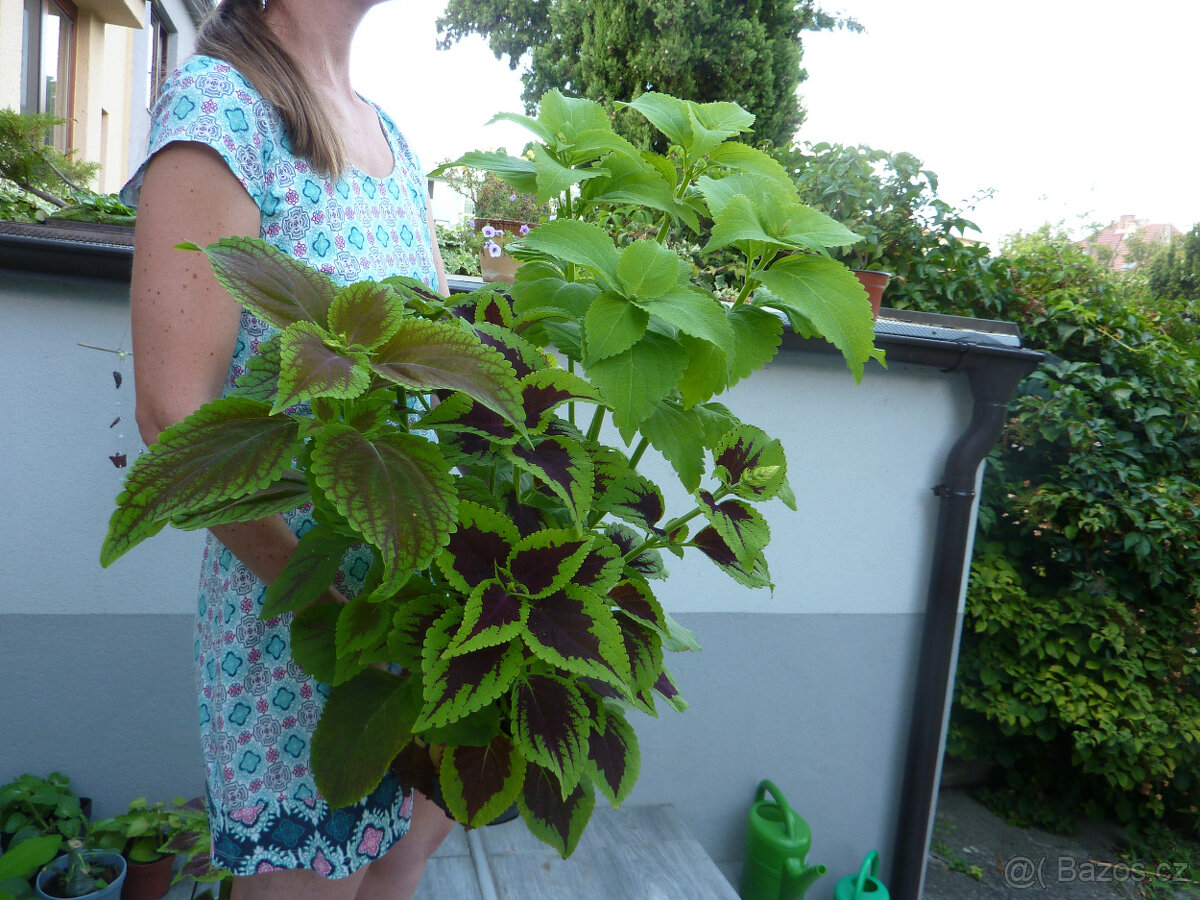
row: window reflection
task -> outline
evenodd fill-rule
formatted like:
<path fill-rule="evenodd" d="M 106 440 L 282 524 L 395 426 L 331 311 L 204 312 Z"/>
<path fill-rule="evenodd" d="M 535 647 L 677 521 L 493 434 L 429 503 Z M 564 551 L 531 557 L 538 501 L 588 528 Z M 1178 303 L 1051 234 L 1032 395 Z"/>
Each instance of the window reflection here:
<path fill-rule="evenodd" d="M 72 48 L 74 23 L 69 13 L 52 0 L 44 0 L 41 33 L 39 112 L 51 113 L 66 120 L 70 118 Z M 67 147 L 67 125 L 53 127 L 49 142 L 58 149 L 66 151 Z"/>

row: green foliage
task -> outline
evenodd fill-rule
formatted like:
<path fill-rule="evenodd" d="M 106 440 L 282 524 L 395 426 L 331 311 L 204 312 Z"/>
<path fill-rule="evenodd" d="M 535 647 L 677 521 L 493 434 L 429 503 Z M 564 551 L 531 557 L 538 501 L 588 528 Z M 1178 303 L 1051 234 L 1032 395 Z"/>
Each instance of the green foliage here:
<path fill-rule="evenodd" d="M 820 143 L 801 145 L 774 153 L 795 180 L 802 200 L 832 217 L 864 238 L 858 244 L 833 250 L 831 255 L 853 268 L 881 270 L 893 274 L 884 297 L 884 306 L 999 318 L 1010 289 L 1008 269 L 983 246 L 965 237 L 969 232 L 978 230 L 962 211 L 938 196 L 938 177 L 910 153 L 891 153 L 862 146 Z"/>
<path fill-rule="evenodd" d="M 442 258 L 447 274 L 477 277 L 481 276 L 479 252 L 482 247 L 483 237 L 465 221 L 457 226 L 449 227 L 437 224 L 437 237 Z"/>
<path fill-rule="evenodd" d="M 663 660 L 664 650 L 695 650 L 695 638 L 665 615 L 648 582 L 667 577 L 661 552 L 697 550 L 742 585 L 768 587 L 767 524 L 754 505 L 778 498 L 794 507 L 783 446 L 759 428 L 742 423 L 714 397 L 771 361 L 781 339 L 781 315 L 836 344 L 857 378 L 875 351 L 869 305 L 856 280 L 825 251 L 856 238 L 827 217 L 800 204 L 786 176 L 762 153 L 726 143 L 749 128 L 753 117 L 732 103 L 697 104 L 650 92 L 631 103 L 674 142 L 665 156 L 639 151 L 616 135 L 601 105 L 550 94 L 536 119 L 515 116 L 546 141 L 525 157 L 473 153 L 452 165 L 477 164 L 560 211 L 510 248 L 524 262 L 509 297 L 489 287 L 447 301 L 407 278 L 343 287 L 254 239 L 227 238 L 204 249 L 221 282 L 242 305 L 279 330 L 232 392 L 168 429 L 130 471 L 101 554 L 105 565 L 164 526 L 251 520 L 312 499 L 316 524 L 268 591 L 263 616 L 293 611 L 292 644 L 297 663 L 333 688 L 312 742 L 314 776 L 324 797 L 337 807 L 359 800 L 393 765 L 405 780 L 420 780 L 412 759 L 431 744 L 443 748 L 438 770 L 451 813 L 467 824 L 479 825 L 515 800 L 531 830 L 565 855 L 574 849 L 600 791 L 615 806 L 631 792 L 641 764 L 637 741 L 622 711 L 687 707 Z M 723 251 L 740 255 L 745 275 L 728 305 L 693 281 L 693 242 L 682 256 L 668 239 L 674 230 L 711 228 L 718 219 L 725 225 Z M 376 560 L 364 591 L 343 605 L 324 601 L 339 559 L 350 544 L 367 544 Z M 648 446 L 661 451 L 692 498 L 693 508 L 668 520 L 661 488 L 636 470 Z M 622 446 L 601 440 L 606 419 L 615 424 Z M 701 516 L 709 523 L 690 538 L 686 523 Z M 651 221 L 655 237 L 630 237 Z"/>
<path fill-rule="evenodd" d="M 1146 265 L 1144 270 L 1148 281 L 1148 289 L 1153 296 L 1175 300 L 1196 302 L 1200 300 L 1200 223 L 1181 238 L 1175 237 L 1167 247 L 1159 251 Z"/>
<path fill-rule="evenodd" d="M 758 117 L 757 137 L 781 144 L 789 143 L 804 117 L 796 93 L 807 74 L 801 66 L 801 33 L 841 27 L 862 30 L 856 21 L 832 17 L 809 0 L 800 3 L 765 0 L 749 4 L 732 0 L 604 0 L 451 0 L 438 24 L 444 49 L 469 34 L 485 36 L 498 59 L 507 54 L 512 69 L 528 53 L 528 66 L 523 75 L 527 110 L 532 113 L 545 93 L 554 89 L 599 101 L 611 114 L 615 101 L 655 91 L 695 101 L 733 100 Z M 667 146 L 648 121 L 626 114 L 616 119 L 617 131 L 642 148 Z"/>
<path fill-rule="evenodd" d="M 203 809 L 187 805 L 183 797 L 177 797 L 171 802 L 150 802 L 143 798 L 132 800 L 125 813 L 91 822 L 88 831 L 88 845 L 94 848 L 117 850 L 132 863 L 148 863 L 182 851 L 200 838 L 208 829 L 206 814 Z"/>
<path fill-rule="evenodd" d="M 1012 241 L 1005 256 L 1015 287 L 1004 316 L 1022 322 L 1027 343 L 1055 354 L 1024 386 L 1012 406 L 1002 445 L 991 456 L 980 516 L 980 551 L 973 566 L 951 741 L 954 752 L 997 760 L 1007 773 L 1002 804 L 1027 821 L 1058 824 L 1081 812 L 1132 818 L 1170 816 L 1195 823 L 1200 753 L 1200 535 L 1194 526 L 1200 511 L 1200 434 L 1193 411 L 1200 393 L 1200 335 L 1188 302 L 1146 294 L 1144 282 L 1109 272 L 1061 234 L 1047 230 Z"/>
<path fill-rule="evenodd" d="M 0 109 L 0 177 L 40 196 L 59 194 L 69 188 L 77 190 L 92 179 L 100 168 L 99 164 L 79 161 L 58 151 L 47 143 L 46 136 L 53 127 L 66 124 L 64 120 L 50 114 L 23 114 L 10 109 Z M 67 206 L 62 200 L 52 200 L 56 205 Z"/>
<path fill-rule="evenodd" d="M 87 820 L 82 811 L 78 797 L 71 788 L 69 778 L 61 773 L 53 772 L 44 778 L 26 773 L 0 788 L 0 841 L 6 849 L 32 838 L 55 834 L 66 840 L 78 838 L 86 832 Z"/>

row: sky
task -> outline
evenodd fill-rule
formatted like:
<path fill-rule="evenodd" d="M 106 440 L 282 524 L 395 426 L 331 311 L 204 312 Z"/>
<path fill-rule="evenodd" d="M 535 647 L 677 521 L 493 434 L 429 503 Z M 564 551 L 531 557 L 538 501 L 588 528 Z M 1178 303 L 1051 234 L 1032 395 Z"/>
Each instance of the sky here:
<path fill-rule="evenodd" d="M 1124 213 L 1187 230 L 1200 219 L 1200 121 L 1195 96 L 1195 40 L 1200 31 L 1200 3 L 1190 0 L 1008 0 L 1003 4 L 973 0 L 828 0 L 824 8 L 854 17 L 866 27 L 867 33 L 836 32 L 804 35 L 804 65 L 810 76 L 799 88 L 808 115 L 796 138 L 801 141 L 864 144 L 891 152 L 912 152 L 940 177 L 941 199 L 965 207 L 987 190 L 968 215 L 993 246 L 1005 235 L 1061 221 L 1079 234 L 1091 223 L 1108 224 Z M 436 50 L 436 20 L 445 4 L 439 0 L 403 0 L 374 7 L 359 32 L 352 60 L 357 87 L 390 111 L 427 167 L 470 150 L 505 147 L 515 153 L 529 137 L 511 122 L 484 126 L 496 111 L 522 112 L 520 74 L 494 58 L 482 38 L 469 38 L 447 51 Z"/>

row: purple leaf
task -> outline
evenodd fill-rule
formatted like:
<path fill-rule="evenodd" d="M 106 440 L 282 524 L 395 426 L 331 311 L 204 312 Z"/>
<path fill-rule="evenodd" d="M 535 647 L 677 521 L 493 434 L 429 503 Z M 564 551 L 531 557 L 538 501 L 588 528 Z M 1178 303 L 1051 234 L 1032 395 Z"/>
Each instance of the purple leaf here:
<path fill-rule="evenodd" d="M 753 500 L 768 500 L 778 495 L 786 481 L 786 460 L 782 446 L 778 440 L 771 438 L 759 428 L 748 425 L 740 425 L 728 432 L 714 448 L 714 474 L 723 484 L 734 487 L 736 495 Z"/>
<path fill-rule="evenodd" d="M 561 369 L 547 368 L 522 377 L 522 395 L 525 414 L 525 427 L 535 431 L 546 421 L 546 413 L 571 400 L 580 400 L 599 402 L 599 394 L 587 381 Z"/>
<path fill-rule="evenodd" d="M 600 595 L 606 594 L 617 583 L 624 565 L 620 549 L 611 541 L 597 534 L 593 539 L 591 548 L 572 580 L 576 584 L 589 589 Z"/>
<path fill-rule="evenodd" d="M 123 380 L 122 376 L 120 372 L 114 370 L 112 373 L 114 379 L 115 387 L 117 390 L 122 386 Z"/>
<path fill-rule="evenodd" d="M 513 548 L 519 542 L 519 536 L 513 523 L 502 514 L 473 502 L 463 501 L 459 506 L 459 523 L 456 531 L 451 535 L 445 550 L 438 559 L 439 566 L 449 582 L 464 593 L 472 593 L 480 584 L 495 578 L 501 565 L 506 562 Z"/>
<path fill-rule="evenodd" d="M 620 583 L 608 593 L 609 598 L 618 609 L 632 618 L 650 627 L 661 631 L 667 627 L 662 608 L 648 585 L 642 581 L 627 580 Z"/>
<path fill-rule="evenodd" d="M 526 763 L 510 739 L 505 734 L 499 734 L 484 746 L 450 746 L 444 752 L 440 766 L 439 777 L 445 799 L 454 817 L 469 827 L 479 827 L 487 824 L 511 805 L 520 793 L 524 782 Z"/>
<path fill-rule="evenodd" d="M 595 805 L 593 786 L 582 781 L 563 799 L 561 787 L 553 774 L 540 766 L 531 763 L 527 765 L 523 789 L 518 801 L 522 817 L 533 834 L 556 849 L 564 859 L 572 854 L 589 820 Z"/>
<path fill-rule="evenodd" d="M 636 693 L 651 687 L 656 683 L 661 670 L 663 659 L 661 640 L 657 633 L 625 616 L 618 616 L 617 620 L 621 631 L 624 646 L 630 662 L 632 690 Z"/>
<path fill-rule="evenodd" d="M 513 734 L 518 747 L 529 760 L 540 764 L 554 773 L 561 785 L 563 794 L 569 793 L 579 781 L 586 755 L 589 724 L 586 707 L 578 689 L 567 680 L 554 676 L 532 674 L 517 682 L 512 691 L 512 712 Z"/>
<path fill-rule="evenodd" d="M 536 370 L 546 368 L 547 363 L 541 351 L 534 345 L 505 327 L 485 322 L 474 325 L 474 330 L 482 343 L 494 349 L 505 357 L 513 367 L 517 378 L 523 378 Z"/>
<path fill-rule="evenodd" d="M 485 647 L 452 657 L 445 657 L 444 650 L 461 620 L 461 611 L 447 610 L 427 634 L 423 654 L 424 685 L 423 692 L 426 704 L 414 728 L 419 731 L 431 727 L 437 728 L 467 716 L 499 698 L 508 690 L 521 666 L 523 656 L 519 641 Z"/>
<path fill-rule="evenodd" d="M 525 641 L 533 652 L 542 659 L 575 674 L 602 679 L 625 691 L 630 678 L 629 662 L 621 640 L 619 627 L 610 609 L 599 599 L 585 589 L 570 584 L 566 588 L 531 605 L 526 625 Z"/>
<path fill-rule="evenodd" d="M 688 705 L 680 693 L 670 673 L 664 667 L 652 689 L 666 700 L 669 704 L 679 712 L 684 711 Z"/>
<path fill-rule="evenodd" d="M 556 495 L 569 504 L 577 522 L 583 523 L 586 519 L 592 503 L 593 478 L 592 463 L 588 455 L 580 445 L 565 438 L 549 438 L 532 447 L 521 443 L 511 448 L 511 455 L 520 465 L 549 487 Z"/>
<path fill-rule="evenodd" d="M 538 597 L 560 588 L 575 574 L 583 560 L 590 543 L 587 539 L 574 538 L 572 532 L 565 530 L 544 530 L 521 540 L 514 549 L 509 558 L 507 568 L 513 580 L 522 587 L 529 596 Z"/>
<path fill-rule="evenodd" d="M 419 428 L 432 428 L 439 433 L 463 431 L 484 437 L 496 442 L 507 443 L 517 440 L 517 436 L 512 428 L 503 417 L 463 394 L 454 393 L 430 412 L 423 416 L 419 423 Z"/>
<path fill-rule="evenodd" d="M 691 544 L 699 549 L 724 571 L 740 583 L 750 588 L 765 587 L 773 587 L 765 561 L 760 554 L 755 557 L 751 566 L 745 566 L 740 563 L 735 553 L 716 528 L 710 525 L 699 532 L 692 538 Z"/>
<path fill-rule="evenodd" d="M 717 505 L 712 495 L 705 491 L 701 491 L 696 494 L 705 515 L 732 553 L 741 567 L 753 569 L 758 556 L 766 546 L 770 538 L 769 527 L 761 514 L 741 500 L 729 499 Z"/>
<path fill-rule="evenodd" d="M 506 643 L 517 636 L 523 628 L 528 610 L 528 602 L 509 593 L 499 581 L 484 582 L 473 592 L 465 605 L 462 624 L 445 652 L 449 655 L 456 655 L 483 647 Z"/>
<path fill-rule="evenodd" d="M 606 710 L 603 730 L 593 729 L 589 736 L 587 764 L 585 770 L 595 785 L 616 809 L 633 789 L 640 771 L 640 755 L 634 730 L 626 721 L 620 712 L 611 708 Z"/>

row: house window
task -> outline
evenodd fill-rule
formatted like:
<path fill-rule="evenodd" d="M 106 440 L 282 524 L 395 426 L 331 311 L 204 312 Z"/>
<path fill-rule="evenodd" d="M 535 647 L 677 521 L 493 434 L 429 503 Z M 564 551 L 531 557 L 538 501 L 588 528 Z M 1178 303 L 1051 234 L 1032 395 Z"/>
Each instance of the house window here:
<path fill-rule="evenodd" d="M 76 8 L 69 0 L 25 0 L 23 14 L 21 88 L 21 111 L 28 113 L 49 113 L 68 120 L 68 124 L 54 127 L 48 136 L 48 142 L 58 150 L 68 150 L 72 99 Z"/>
<path fill-rule="evenodd" d="M 147 85 L 146 108 L 151 109 L 156 100 L 162 85 L 169 73 L 169 43 L 174 31 L 157 4 L 151 3 L 150 8 L 150 26 L 147 30 L 150 44 L 147 56 L 149 66 Z"/>

